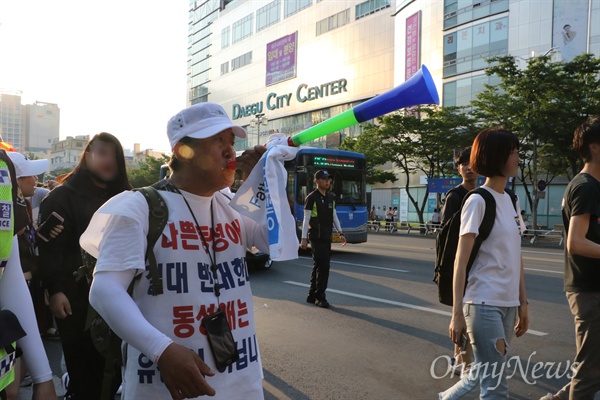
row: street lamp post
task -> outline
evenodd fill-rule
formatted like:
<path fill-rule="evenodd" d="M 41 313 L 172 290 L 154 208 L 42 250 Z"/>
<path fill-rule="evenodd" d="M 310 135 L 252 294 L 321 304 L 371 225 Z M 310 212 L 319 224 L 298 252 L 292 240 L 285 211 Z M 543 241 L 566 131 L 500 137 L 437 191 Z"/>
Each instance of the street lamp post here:
<path fill-rule="evenodd" d="M 260 144 L 260 128 L 261 124 L 265 125 L 268 123 L 268 119 L 263 112 L 255 115 L 255 119 L 254 117 L 250 122 L 250 126 L 254 127 L 257 126 L 257 144 Z"/>

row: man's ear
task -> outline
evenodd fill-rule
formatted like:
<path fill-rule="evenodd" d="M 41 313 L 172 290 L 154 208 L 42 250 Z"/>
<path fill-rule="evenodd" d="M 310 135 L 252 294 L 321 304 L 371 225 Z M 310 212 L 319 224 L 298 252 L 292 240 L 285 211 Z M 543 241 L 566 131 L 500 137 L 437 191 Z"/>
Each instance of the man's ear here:
<path fill-rule="evenodd" d="M 173 154 L 180 162 L 184 163 L 188 163 L 194 156 L 194 150 L 188 145 L 181 142 L 178 142 L 173 149 Z"/>

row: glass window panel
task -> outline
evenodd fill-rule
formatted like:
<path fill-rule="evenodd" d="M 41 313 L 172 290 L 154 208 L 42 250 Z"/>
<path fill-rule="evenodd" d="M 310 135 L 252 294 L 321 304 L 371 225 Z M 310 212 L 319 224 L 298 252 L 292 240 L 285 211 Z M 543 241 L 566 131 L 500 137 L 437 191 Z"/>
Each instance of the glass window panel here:
<path fill-rule="evenodd" d="M 493 0 L 491 1 L 490 12 L 493 14 L 506 11 L 509 9 L 509 4 L 508 0 Z"/>
<path fill-rule="evenodd" d="M 443 85 L 443 106 L 446 107 L 451 107 L 456 105 L 456 82 L 450 82 Z"/>
<path fill-rule="evenodd" d="M 457 59 L 460 61 L 471 56 L 472 54 L 472 28 L 468 28 L 457 31 Z"/>
<path fill-rule="evenodd" d="M 476 2 L 473 6 L 473 11 L 472 16 L 473 20 L 489 16 L 490 12 L 490 6 L 488 2 L 486 1 L 479 1 L 481 2 Z"/>

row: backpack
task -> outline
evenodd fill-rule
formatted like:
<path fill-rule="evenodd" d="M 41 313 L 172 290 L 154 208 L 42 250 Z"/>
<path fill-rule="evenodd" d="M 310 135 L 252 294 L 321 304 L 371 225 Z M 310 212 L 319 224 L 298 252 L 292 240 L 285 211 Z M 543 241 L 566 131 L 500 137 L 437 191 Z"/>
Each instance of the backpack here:
<path fill-rule="evenodd" d="M 98 351 L 105 359 L 105 363 L 102 387 L 101 400 L 110 398 L 116 373 L 122 365 L 121 352 L 121 340 L 112 330 L 106 321 L 89 305 L 85 329 L 89 329 L 93 344 Z M 163 294 L 163 283 L 159 272 L 155 255 L 153 249 L 156 242 L 160 238 L 168 220 L 168 209 L 164 200 L 156 188 L 150 186 L 134 189 L 142 194 L 148 203 L 149 211 L 149 227 L 147 237 L 147 243 L 146 258 L 150 280 L 149 293 L 154 296 Z M 76 274 L 81 277 L 85 276 L 90 283 L 96 262 L 95 258 L 82 250 L 82 258 L 84 265 Z M 132 295 L 135 282 L 140 279 L 142 274 L 138 274 L 128 286 L 127 292 Z"/>
<path fill-rule="evenodd" d="M 438 288 L 439 301 L 443 304 L 453 306 L 453 286 L 454 264 L 459 240 L 461 221 L 461 212 L 468 197 L 474 194 L 478 194 L 483 197 L 485 204 L 485 212 L 470 256 L 467 265 L 465 279 L 465 290 L 469 273 L 481 245 L 491 232 L 494 222 L 496 214 L 496 203 L 492 194 L 487 190 L 483 188 L 476 188 L 465 195 L 462 202 L 460 209 L 454 213 L 437 234 L 436 239 L 436 256 L 434 276 L 433 281 L 437 284 Z M 512 190 L 504 189 L 511 197 L 513 205 L 516 211 L 516 196 Z"/>

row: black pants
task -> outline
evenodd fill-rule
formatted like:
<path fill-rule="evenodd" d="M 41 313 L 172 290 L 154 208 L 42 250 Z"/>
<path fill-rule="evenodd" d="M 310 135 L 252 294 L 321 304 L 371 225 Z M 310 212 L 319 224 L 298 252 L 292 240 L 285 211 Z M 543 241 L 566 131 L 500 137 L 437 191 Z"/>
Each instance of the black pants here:
<path fill-rule="evenodd" d="M 313 270 L 311 274 L 310 283 L 309 296 L 313 296 L 317 299 L 321 300 L 326 298 L 325 292 L 327 288 L 330 268 L 331 248 L 331 239 L 311 239 L 310 242 L 312 255 L 314 262 Z"/>
<path fill-rule="evenodd" d="M 101 391 L 104 368 L 104 358 L 94 347 L 89 330 L 85 330 L 88 306 L 87 298 L 81 298 L 85 293 L 67 294 L 73 314 L 64 319 L 56 319 L 70 382 L 68 392 L 74 400 L 107 400 L 101 398 Z M 119 382 L 113 382 L 118 389 Z M 120 370 L 117 379 L 120 381 Z"/>

